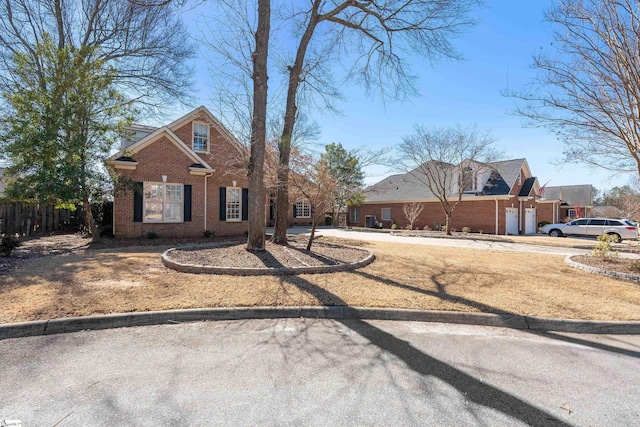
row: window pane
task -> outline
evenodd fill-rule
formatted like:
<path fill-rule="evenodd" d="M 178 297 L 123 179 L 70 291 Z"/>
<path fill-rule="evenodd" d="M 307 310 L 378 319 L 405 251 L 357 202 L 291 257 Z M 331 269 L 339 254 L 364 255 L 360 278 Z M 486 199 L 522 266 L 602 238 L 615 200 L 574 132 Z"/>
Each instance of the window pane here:
<path fill-rule="evenodd" d="M 195 123 L 193 126 L 194 135 L 193 136 L 193 147 L 194 151 L 199 151 L 203 152 L 208 150 L 208 127 L 207 125 Z"/>
<path fill-rule="evenodd" d="M 592 226 L 604 226 L 605 224 L 605 220 L 599 219 L 593 219 L 589 220 L 589 225 Z"/>
<path fill-rule="evenodd" d="M 183 186 L 175 184 L 167 184 L 166 189 L 165 204 L 166 208 L 165 217 L 165 221 L 180 221 L 182 220 L 184 208 L 183 207 Z"/>
<path fill-rule="evenodd" d="M 310 218 L 311 216 L 311 204 L 309 200 L 307 199 L 301 199 L 297 201 L 296 202 L 296 216 L 299 218 Z"/>
<path fill-rule="evenodd" d="M 146 222 L 162 222 L 162 218 L 164 194 L 163 186 L 159 184 L 148 183 L 144 183 L 144 218 Z"/>
<path fill-rule="evenodd" d="M 241 218 L 241 188 L 227 188 L 226 205 L 226 215 L 227 221 L 240 220 Z"/>
<path fill-rule="evenodd" d="M 381 217 L 382 220 L 391 220 L 391 208 L 382 208 Z"/>

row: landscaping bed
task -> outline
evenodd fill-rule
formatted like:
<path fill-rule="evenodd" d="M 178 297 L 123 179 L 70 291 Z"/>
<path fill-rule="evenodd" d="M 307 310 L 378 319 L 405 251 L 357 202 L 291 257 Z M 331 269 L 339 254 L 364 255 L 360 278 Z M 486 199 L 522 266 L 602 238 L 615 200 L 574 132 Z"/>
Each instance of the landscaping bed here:
<path fill-rule="evenodd" d="M 625 258 L 614 256 L 601 257 L 595 256 L 573 256 L 572 260 L 582 264 L 597 268 L 604 270 L 627 274 L 631 275 L 640 276 L 640 260 L 636 259 Z"/>

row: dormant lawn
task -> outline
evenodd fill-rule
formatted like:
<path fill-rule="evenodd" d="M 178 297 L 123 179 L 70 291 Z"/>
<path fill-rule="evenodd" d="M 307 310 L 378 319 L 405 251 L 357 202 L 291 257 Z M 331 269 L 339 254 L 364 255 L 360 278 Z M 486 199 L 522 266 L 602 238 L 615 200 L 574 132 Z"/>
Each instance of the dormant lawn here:
<path fill-rule="evenodd" d="M 578 319 L 619 320 L 640 320 L 640 285 L 586 273 L 567 266 L 562 256 L 516 253 L 498 251 L 351 241 L 341 241 L 348 244 L 362 246 L 375 252 L 376 262 L 354 272 L 280 277 L 247 277 L 186 274 L 167 269 L 161 264 L 160 255 L 169 245 L 147 246 L 107 247 L 81 245 L 69 248 L 61 254 L 33 258 L 0 276 L 0 323 L 5 323 L 96 314 L 190 308 L 221 307 L 339 305 L 499 313 Z"/>

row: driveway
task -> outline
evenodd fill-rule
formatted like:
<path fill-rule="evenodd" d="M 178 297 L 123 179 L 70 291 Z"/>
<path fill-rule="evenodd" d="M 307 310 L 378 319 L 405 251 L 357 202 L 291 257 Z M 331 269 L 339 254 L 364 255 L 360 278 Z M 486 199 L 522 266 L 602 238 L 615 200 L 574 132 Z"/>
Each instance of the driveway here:
<path fill-rule="evenodd" d="M 331 227 L 321 227 L 316 230 L 316 235 L 358 240 L 397 243 L 433 246 L 442 246 L 457 247 L 475 249 L 483 249 L 556 255 L 584 255 L 590 253 L 590 250 L 584 249 L 523 244 L 518 243 L 496 242 L 480 240 L 418 237 L 408 237 L 393 235 L 390 233 L 349 230 Z M 310 228 L 304 227 L 294 227 L 287 230 L 292 234 L 310 234 Z M 267 232 L 272 232 L 272 228 L 268 228 Z"/>
<path fill-rule="evenodd" d="M 24 426 L 229 425 L 392 425 L 539 426 L 640 425 L 640 336 L 606 336 L 555 334 L 538 335 L 509 329 L 429 323 L 349 320 L 282 319 L 278 320 L 225 321 L 128 328 L 6 340 L 0 341 L 2 380 L 0 391 L 0 420 L 20 420 Z"/>

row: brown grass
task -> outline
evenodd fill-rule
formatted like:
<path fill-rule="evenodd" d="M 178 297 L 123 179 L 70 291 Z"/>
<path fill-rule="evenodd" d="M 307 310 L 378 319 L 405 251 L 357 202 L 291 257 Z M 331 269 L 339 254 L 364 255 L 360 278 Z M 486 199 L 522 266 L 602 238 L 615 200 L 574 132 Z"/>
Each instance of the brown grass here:
<path fill-rule="evenodd" d="M 60 255 L 32 259 L 21 268 L 0 277 L 0 323 L 107 313 L 202 307 L 255 306 L 341 305 L 503 313 L 551 317 L 614 320 L 640 320 L 640 286 L 575 270 L 565 264 L 562 256 L 557 256 L 382 243 L 351 242 L 374 250 L 377 260 L 372 264 L 354 272 L 286 277 L 243 277 L 185 274 L 166 269 L 161 263 L 160 254 L 167 247 L 136 247 L 93 250 L 84 248 Z"/>

